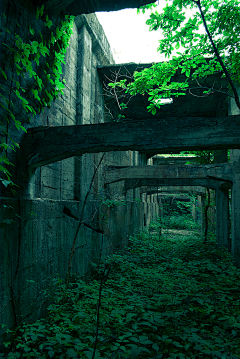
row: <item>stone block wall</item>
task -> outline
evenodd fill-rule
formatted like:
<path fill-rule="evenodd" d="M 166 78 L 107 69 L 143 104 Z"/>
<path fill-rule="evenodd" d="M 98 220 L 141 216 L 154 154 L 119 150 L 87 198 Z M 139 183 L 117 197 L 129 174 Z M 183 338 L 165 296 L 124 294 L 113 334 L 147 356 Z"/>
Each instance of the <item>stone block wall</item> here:
<path fill-rule="evenodd" d="M 80 157 L 74 157 L 45 166 L 40 167 L 33 171 L 22 173 L 23 154 L 11 152 L 9 156 L 15 165 L 13 172 L 14 180 L 19 186 L 16 196 L 8 192 L 0 192 L 0 217 L 0 324 L 6 324 L 6 329 L 22 323 L 34 321 L 45 314 L 47 305 L 43 292 L 50 284 L 50 280 L 57 274 L 64 280 L 67 271 L 70 252 L 85 197 L 94 172 L 103 154 L 87 154 Z M 129 190 L 125 197 L 124 183 L 113 184 L 106 189 L 104 182 L 104 166 L 114 165 L 129 166 L 145 164 L 143 158 L 136 152 L 107 152 L 93 182 L 84 213 L 83 219 L 85 224 L 90 225 L 92 229 L 83 224 L 77 238 L 76 251 L 74 256 L 72 272 L 83 277 L 89 274 L 89 261 L 96 261 L 119 248 L 127 245 L 128 237 L 144 226 L 144 213 L 147 223 L 158 210 L 156 203 L 139 203 L 133 201 L 140 198 L 139 189 Z M 63 67 L 63 76 L 66 80 L 64 94 L 30 122 L 25 128 L 40 126 L 70 126 L 78 124 L 100 123 L 105 121 L 105 111 L 101 85 L 97 72 L 97 65 L 112 63 L 113 59 L 109 44 L 95 14 L 76 16 L 72 35 Z M 12 32 L 17 22 L 21 24 L 23 36 L 30 23 L 36 17 L 31 2 L 8 0 L 2 4 L 1 31 L 7 35 L 5 26 Z M 113 200 L 126 200 L 125 205 L 114 208 L 104 207 L 101 201 L 107 198 Z M 12 128 L 11 135 L 19 144 L 22 140 L 23 133 Z M 7 94 L 8 84 L 2 83 L 2 91 Z M 103 222 L 102 212 L 106 214 L 107 221 Z M 104 233 L 98 233 L 94 229 L 101 229 Z M 7 14 L 7 21 L 3 15 Z"/>

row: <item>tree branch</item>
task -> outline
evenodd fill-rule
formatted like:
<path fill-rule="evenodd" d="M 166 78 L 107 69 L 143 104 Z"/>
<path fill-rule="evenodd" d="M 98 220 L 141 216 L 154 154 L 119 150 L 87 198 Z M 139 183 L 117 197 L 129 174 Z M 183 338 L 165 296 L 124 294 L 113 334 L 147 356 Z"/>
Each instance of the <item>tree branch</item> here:
<path fill-rule="evenodd" d="M 214 50 L 214 52 L 217 58 L 230 85 L 234 94 L 234 99 L 235 97 L 236 104 L 240 110 L 240 103 L 239 98 L 236 87 L 235 86 L 231 78 L 227 69 L 220 56 L 216 46 L 209 31 L 204 14 L 202 10 L 201 4 L 201 0 L 191 0 L 197 5 L 200 12 L 205 29 L 205 30 L 212 45 Z"/>
<path fill-rule="evenodd" d="M 86 194 L 83 204 L 79 220 L 78 226 L 76 231 L 75 236 L 73 240 L 71 251 L 68 266 L 68 270 L 66 282 L 66 289 L 68 288 L 71 270 L 72 263 L 72 259 L 75 251 L 75 246 L 77 238 L 80 228 L 83 223 L 83 219 L 84 211 L 86 205 L 87 199 L 90 193 L 93 183 L 94 179 L 101 164 L 105 155 L 105 153 L 104 153 L 101 158 L 98 165 L 95 170 L 93 174 L 92 179 L 90 183 L 89 188 Z"/>

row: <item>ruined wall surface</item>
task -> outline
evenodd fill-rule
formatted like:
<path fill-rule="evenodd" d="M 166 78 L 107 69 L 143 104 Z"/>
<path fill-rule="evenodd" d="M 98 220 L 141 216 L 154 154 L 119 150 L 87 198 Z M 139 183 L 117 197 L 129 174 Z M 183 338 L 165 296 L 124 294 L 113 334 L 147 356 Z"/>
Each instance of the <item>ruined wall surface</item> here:
<path fill-rule="evenodd" d="M 6 192 L 1 192 L 0 221 L 0 324 L 7 324 L 5 329 L 18 325 L 23 321 L 30 322 L 44 315 L 47 304 L 43 292 L 51 283 L 51 279 L 58 274 L 64 280 L 67 271 L 70 252 L 84 200 L 95 169 L 103 154 L 87 154 L 81 157 L 74 157 L 38 168 L 30 173 L 21 173 L 22 153 L 10 153 L 9 156 L 15 165 L 14 178 L 20 187 L 16 195 Z M 124 183 L 113 184 L 106 189 L 104 185 L 104 165 L 132 165 L 145 164 L 142 158 L 137 152 L 128 151 L 126 152 L 112 152 L 106 154 L 93 183 L 84 213 L 83 221 L 94 229 L 101 229 L 104 234 L 95 231 L 83 225 L 77 238 L 76 247 L 73 263 L 72 272 L 83 277 L 88 274 L 90 261 L 95 261 L 127 244 L 128 237 L 144 226 L 144 213 L 150 219 L 157 208 L 156 204 L 140 203 L 133 201 L 140 198 L 139 189 L 129 190 L 125 197 Z M 107 64 L 113 62 L 111 51 L 103 31 L 94 14 L 78 16 L 75 20 L 72 37 L 67 51 L 62 75 L 66 80 L 64 94 L 30 122 L 25 128 L 40 126 L 61 126 L 104 122 L 105 111 L 100 82 L 96 68 L 98 64 Z M 29 5 L 8 0 L 2 9 L 2 13 L 6 13 L 7 17 L 2 16 L 1 29 L 7 38 L 5 27 L 14 32 L 16 23 L 20 22 L 23 39 L 35 14 L 34 9 Z M 127 200 L 125 205 L 110 208 L 102 203 L 107 199 L 112 201 Z M 21 143 L 23 132 L 12 129 L 10 134 L 17 142 Z M 2 91 L 9 92 L 8 83 L 2 83 Z"/>

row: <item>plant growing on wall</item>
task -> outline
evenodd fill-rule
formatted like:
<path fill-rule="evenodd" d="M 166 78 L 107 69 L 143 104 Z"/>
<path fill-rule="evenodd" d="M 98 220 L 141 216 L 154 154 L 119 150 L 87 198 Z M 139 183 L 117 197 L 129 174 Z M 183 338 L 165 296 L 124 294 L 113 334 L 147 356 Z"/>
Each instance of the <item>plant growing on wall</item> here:
<path fill-rule="evenodd" d="M 18 24 L 19 33 L 11 34 L 7 27 L 8 22 L 5 13 L 6 24 L 5 33 L 1 34 L 3 51 L 8 60 L 1 64 L 0 70 L 1 108 L 1 120 L 0 125 L 1 135 L 0 170 L 3 174 L 2 182 L 4 186 L 13 185 L 11 178 L 11 173 L 7 167 L 10 163 L 8 156 L 9 150 L 15 150 L 19 145 L 10 135 L 10 129 L 14 126 L 19 130 L 27 131 L 24 126 L 36 115 L 40 114 L 45 106 L 50 107 L 51 102 L 63 93 L 64 84 L 65 80 L 62 77 L 62 65 L 72 32 L 74 17 L 69 15 L 63 16 L 58 15 L 55 19 L 50 19 L 47 13 L 44 13 L 44 4 L 37 10 L 36 17 L 37 21 L 34 21 L 34 26 L 29 25 L 28 34 L 25 38 L 22 38 L 19 24 Z"/>
<path fill-rule="evenodd" d="M 140 72 L 136 71 L 134 74 L 134 81 L 127 84 L 125 80 L 110 84 L 111 87 L 118 87 L 122 88 L 131 95 L 142 94 L 147 94 L 149 102 L 148 110 L 154 115 L 161 104 L 161 99 L 173 96 L 185 95 L 189 87 L 189 80 L 196 80 L 196 83 L 204 77 L 217 73 L 222 72 L 229 82 L 229 95 L 235 99 L 237 105 L 240 110 L 240 103 L 236 88 L 234 83 L 239 82 L 240 78 L 239 60 L 240 56 L 239 44 L 240 20 L 240 5 L 239 0 L 176 0 L 170 1 L 166 0 L 166 6 L 160 14 L 157 11 L 151 12 L 150 17 L 146 22 L 149 26 L 151 31 L 161 30 L 162 38 L 159 42 L 158 51 L 166 57 L 169 61 L 160 63 L 154 64 Z M 178 72 L 185 75 L 185 80 L 181 82 L 172 81 L 173 76 Z M 203 92 L 203 96 L 207 96 L 211 93 L 221 89 L 214 89 L 214 85 L 210 88 L 202 88 Z M 188 19 L 186 11 L 192 9 L 191 17 Z M 146 11 L 144 7 L 141 11 Z"/>

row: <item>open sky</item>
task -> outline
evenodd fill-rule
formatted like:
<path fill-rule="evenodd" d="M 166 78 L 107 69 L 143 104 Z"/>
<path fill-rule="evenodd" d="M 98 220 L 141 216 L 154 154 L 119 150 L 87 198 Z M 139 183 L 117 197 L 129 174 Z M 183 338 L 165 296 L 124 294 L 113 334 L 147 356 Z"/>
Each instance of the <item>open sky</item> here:
<path fill-rule="evenodd" d="M 127 9 L 115 12 L 98 12 L 96 14 L 104 30 L 113 51 L 116 63 L 121 63 L 134 62 L 139 63 L 158 62 L 164 60 L 164 57 L 157 52 L 158 44 L 158 40 L 160 39 L 161 35 L 160 31 L 149 31 L 149 26 L 145 24 L 146 21 L 149 17 L 150 12 L 148 9 L 145 14 L 137 14 L 137 9 Z M 158 5 L 156 9 L 160 10 L 162 6 Z M 161 3 L 165 5 L 165 1 Z"/>

